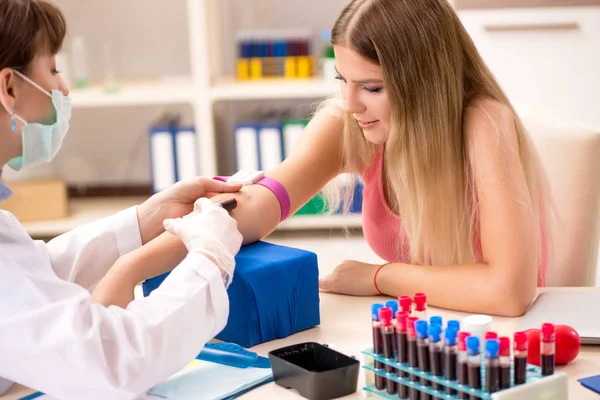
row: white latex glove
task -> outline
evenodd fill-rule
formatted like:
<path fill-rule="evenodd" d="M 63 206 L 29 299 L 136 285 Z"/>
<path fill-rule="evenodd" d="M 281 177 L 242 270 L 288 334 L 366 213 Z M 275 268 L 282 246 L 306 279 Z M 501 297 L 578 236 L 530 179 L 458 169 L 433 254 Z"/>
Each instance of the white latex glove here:
<path fill-rule="evenodd" d="M 215 261 L 216 265 L 225 273 L 226 286 L 232 282 L 235 266 L 234 256 L 239 252 L 243 238 L 237 227 L 237 222 L 219 205 L 215 204 L 207 198 L 199 198 L 194 205 L 194 211 L 182 218 L 168 219 L 164 220 L 163 225 L 166 231 L 178 236 L 190 252 L 197 252 Z"/>

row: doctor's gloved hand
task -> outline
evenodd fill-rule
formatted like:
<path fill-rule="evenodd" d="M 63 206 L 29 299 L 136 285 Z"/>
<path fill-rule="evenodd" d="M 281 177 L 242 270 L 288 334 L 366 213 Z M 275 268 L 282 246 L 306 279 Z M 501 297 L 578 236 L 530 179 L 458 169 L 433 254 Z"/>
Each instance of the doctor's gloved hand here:
<path fill-rule="evenodd" d="M 167 219 L 163 222 L 164 228 L 170 233 L 178 236 L 190 252 L 196 252 L 205 256 L 214 262 L 224 273 L 228 277 L 227 281 L 231 283 L 235 267 L 234 257 L 238 252 L 241 246 L 243 238 L 237 227 L 237 222 L 219 205 L 215 204 L 207 198 L 200 198 L 195 203 L 193 212 L 181 218 Z"/>

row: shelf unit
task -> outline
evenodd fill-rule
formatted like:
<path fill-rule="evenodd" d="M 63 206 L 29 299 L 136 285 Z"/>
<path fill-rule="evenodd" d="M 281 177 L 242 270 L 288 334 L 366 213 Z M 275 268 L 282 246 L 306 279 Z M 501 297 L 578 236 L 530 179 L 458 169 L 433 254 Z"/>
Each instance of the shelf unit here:
<path fill-rule="evenodd" d="M 222 65 L 223 48 L 230 45 L 222 39 L 222 29 L 221 7 L 226 7 L 221 0 L 186 0 L 187 33 L 189 42 L 190 75 L 171 79 L 121 82 L 117 91 L 110 93 L 99 85 L 81 89 L 71 89 L 73 108 L 83 110 L 147 106 L 190 105 L 198 140 L 199 169 L 201 176 L 213 176 L 219 174 L 217 152 L 218 148 L 215 115 L 216 103 L 224 102 L 296 99 L 314 99 L 325 98 L 339 93 L 338 81 L 327 82 L 320 78 L 289 80 L 279 79 L 241 82 L 227 75 Z M 31 236 L 48 237 L 58 235 L 76 227 L 141 202 L 144 198 L 134 197 L 112 198 L 72 199 L 70 203 L 71 212 L 68 218 L 61 220 L 24 223 L 25 228 Z M 294 230 L 356 228 L 361 226 L 360 215 L 304 216 L 291 217 L 277 229 Z M 225 27 L 233 33 L 234 28 Z"/>

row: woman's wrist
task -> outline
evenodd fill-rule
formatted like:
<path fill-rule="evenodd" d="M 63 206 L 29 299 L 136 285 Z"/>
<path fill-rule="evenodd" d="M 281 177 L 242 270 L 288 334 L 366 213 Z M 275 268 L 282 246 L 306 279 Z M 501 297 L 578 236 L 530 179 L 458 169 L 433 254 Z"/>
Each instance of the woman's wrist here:
<path fill-rule="evenodd" d="M 151 198 L 144 202 L 137 207 L 137 215 L 139 228 L 142 241 L 142 244 L 147 243 L 164 232 L 163 222 L 168 216 L 165 215 L 164 208 L 159 202 L 157 203 L 154 198 Z"/>

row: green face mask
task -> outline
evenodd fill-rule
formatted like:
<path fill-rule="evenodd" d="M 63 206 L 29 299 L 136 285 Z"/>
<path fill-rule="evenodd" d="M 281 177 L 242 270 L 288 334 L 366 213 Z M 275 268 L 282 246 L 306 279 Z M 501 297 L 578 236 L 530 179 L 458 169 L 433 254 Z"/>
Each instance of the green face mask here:
<path fill-rule="evenodd" d="M 12 168 L 18 171 L 25 167 L 37 165 L 49 162 L 54 158 L 60 149 L 63 140 L 69 128 L 69 123 L 71 116 L 71 99 L 58 90 L 54 90 L 50 94 L 40 86 L 19 72 L 13 71 L 19 76 L 26 81 L 51 98 L 56 114 L 56 119 L 54 123 L 50 125 L 35 123 L 29 123 L 19 116 L 15 115 L 13 116 L 25 124 L 22 130 L 23 151 L 21 156 L 11 159 L 7 164 Z M 16 124 L 13 119 L 12 130 L 16 131 Z"/>

